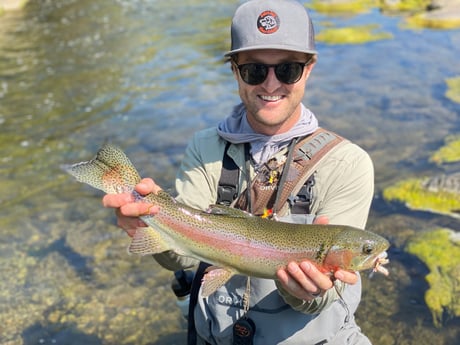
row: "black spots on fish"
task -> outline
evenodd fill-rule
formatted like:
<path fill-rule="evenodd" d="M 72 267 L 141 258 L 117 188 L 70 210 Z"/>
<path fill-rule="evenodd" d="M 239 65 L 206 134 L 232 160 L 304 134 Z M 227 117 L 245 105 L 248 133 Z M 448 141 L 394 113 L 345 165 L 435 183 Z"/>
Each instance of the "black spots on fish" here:
<path fill-rule="evenodd" d="M 125 166 L 132 166 L 132 164 L 128 158 L 121 149 L 115 146 L 108 144 L 106 144 L 98 150 L 96 157 L 97 160 L 101 162 L 105 165 L 109 167 L 114 167 L 122 165 Z"/>
<path fill-rule="evenodd" d="M 140 177 L 136 170 L 125 154 L 118 148 L 112 145 L 106 144 L 97 152 L 96 157 L 89 161 L 79 163 L 71 165 L 61 166 L 64 170 L 76 178 L 78 181 L 86 183 L 107 193 L 117 193 L 131 191 L 140 180 Z"/>
<path fill-rule="evenodd" d="M 319 246 L 315 259 L 315 261 L 320 262 L 320 263 L 324 261 L 323 260 L 327 252 L 326 251 L 327 246 L 323 243 L 322 242 Z"/>

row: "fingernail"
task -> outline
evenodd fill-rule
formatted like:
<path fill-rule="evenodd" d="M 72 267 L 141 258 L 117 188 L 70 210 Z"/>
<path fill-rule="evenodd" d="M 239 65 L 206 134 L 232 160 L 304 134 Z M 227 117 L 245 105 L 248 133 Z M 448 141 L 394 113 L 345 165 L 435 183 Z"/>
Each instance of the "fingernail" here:
<path fill-rule="evenodd" d="M 292 273 L 296 273 L 298 270 L 298 265 L 292 262 L 290 263 L 289 263 L 287 267 L 289 272 Z"/>

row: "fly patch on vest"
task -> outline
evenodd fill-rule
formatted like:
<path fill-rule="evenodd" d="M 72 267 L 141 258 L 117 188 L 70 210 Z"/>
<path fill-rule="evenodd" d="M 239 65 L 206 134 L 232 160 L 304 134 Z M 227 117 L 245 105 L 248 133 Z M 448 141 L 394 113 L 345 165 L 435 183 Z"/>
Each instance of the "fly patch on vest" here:
<path fill-rule="evenodd" d="M 259 170 L 251 183 L 250 190 L 250 196 L 246 190 L 242 192 L 236 201 L 234 207 L 249 211 L 254 215 L 268 217 L 279 212 L 284 206 L 290 195 L 296 195 L 305 182 L 313 172 L 318 162 L 334 147 L 345 139 L 334 133 L 320 128 L 312 134 L 300 140 L 284 155 L 271 159 Z M 249 202 L 248 197 L 249 196 L 251 205 L 251 210 L 247 210 Z"/>

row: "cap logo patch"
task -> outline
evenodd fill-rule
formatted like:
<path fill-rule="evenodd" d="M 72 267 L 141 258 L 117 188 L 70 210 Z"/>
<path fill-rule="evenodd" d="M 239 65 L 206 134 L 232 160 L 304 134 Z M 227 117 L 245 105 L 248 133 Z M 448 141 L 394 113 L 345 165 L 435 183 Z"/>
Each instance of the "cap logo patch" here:
<path fill-rule="evenodd" d="M 279 17 L 278 16 L 275 12 L 271 11 L 268 10 L 261 13 L 258 18 L 257 22 L 257 26 L 259 31 L 264 34 L 271 34 L 275 32 L 279 29 L 280 21 Z"/>

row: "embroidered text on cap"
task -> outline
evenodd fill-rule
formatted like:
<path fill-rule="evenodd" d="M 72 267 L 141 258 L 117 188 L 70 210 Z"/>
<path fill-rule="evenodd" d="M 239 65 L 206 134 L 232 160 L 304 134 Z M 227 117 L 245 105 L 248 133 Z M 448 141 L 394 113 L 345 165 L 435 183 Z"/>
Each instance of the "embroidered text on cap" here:
<path fill-rule="evenodd" d="M 259 16 L 257 20 L 257 24 L 258 30 L 262 33 L 267 34 L 271 34 L 275 32 L 279 29 L 280 21 L 279 17 L 278 16 L 275 12 L 271 11 L 263 11 Z"/>

